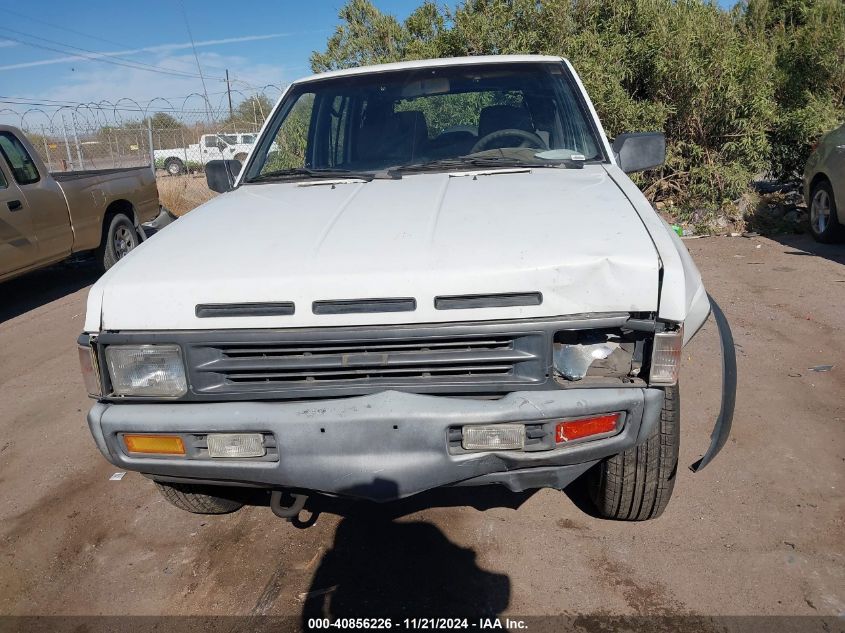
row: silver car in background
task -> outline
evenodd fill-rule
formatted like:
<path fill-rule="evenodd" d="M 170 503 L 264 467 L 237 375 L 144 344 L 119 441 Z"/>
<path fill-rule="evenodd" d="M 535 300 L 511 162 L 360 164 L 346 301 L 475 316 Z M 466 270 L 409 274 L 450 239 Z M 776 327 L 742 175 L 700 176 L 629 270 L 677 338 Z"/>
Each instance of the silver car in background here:
<path fill-rule="evenodd" d="M 808 203 L 811 233 L 816 240 L 822 242 L 833 242 L 841 240 L 845 234 L 841 218 L 838 214 L 839 205 L 845 205 L 845 123 L 823 137 L 807 161 L 804 172 L 804 195 Z"/>

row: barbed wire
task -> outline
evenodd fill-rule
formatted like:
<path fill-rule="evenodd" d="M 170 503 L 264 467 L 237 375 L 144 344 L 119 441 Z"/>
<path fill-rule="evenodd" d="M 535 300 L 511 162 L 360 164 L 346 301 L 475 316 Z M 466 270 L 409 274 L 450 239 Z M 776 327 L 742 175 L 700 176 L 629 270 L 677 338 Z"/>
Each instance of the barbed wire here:
<path fill-rule="evenodd" d="M 157 97 L 139 101 L 129 97 L 87 102 L 48 98 L 32 98 L 0 94 L 0 123 L 7 123 L 22 129 L 51 171 L 61 171 L 151 165 L 173 175 L 201 171 L 208 160 L 223 158 L 245 159 L 271 109 L 286 88 L 282 85 L 268 84 L 258 87 L 234 88 L 205 95 L 197 92 L 177 97 Z"/>

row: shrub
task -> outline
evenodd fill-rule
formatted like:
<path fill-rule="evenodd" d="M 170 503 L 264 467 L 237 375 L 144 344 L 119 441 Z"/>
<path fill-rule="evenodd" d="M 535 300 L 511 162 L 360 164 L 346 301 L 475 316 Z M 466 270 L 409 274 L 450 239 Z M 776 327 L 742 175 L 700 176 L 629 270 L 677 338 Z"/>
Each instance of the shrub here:
<path fill-rule="evenodd" d="M 662 168 L 636 179 L 651 200 L 669 202 L 679 209 L 682 220 L 728 212 L 757 176 L 767 174 L 786 179 L 796 179 L 816 137 L 845 117 L 845 5 L 839 0 L 753 0 L 728 12 L 702 0 L 616 0 L 612 3 L 577 0 L 465 0 L 452 9 L 443 9 L 426 0 L 403 22 L 378 10 L 367 0 L 351 0 L 340 11 L 341 23 L 328 41 L 325 51 L 312 54 L 312 68 L 317 71 L 416 58 L 488 54 L 529 53 L 561 55 L 570 59 L 582 77 L 610 137 L 624 131 L 663 130 L 667 137 L 667 162 Z"/>

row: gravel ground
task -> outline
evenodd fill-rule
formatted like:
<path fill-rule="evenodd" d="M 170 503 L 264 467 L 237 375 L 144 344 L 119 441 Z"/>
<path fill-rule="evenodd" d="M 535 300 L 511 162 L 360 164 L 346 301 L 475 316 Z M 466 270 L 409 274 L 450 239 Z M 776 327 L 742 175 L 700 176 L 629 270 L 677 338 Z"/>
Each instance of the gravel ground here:
<path fill-rule="evenodd" d="M 661 519 L 634 525 L 594 519 L 578 492 L 542 491 L 515 495 L 495 488 L 437 492 L 378 509 L 367 505 L 323 504 L 315 525 L 304 529 L 275 518 L 260 498 L 239 513 L 213 517 L 191 515 L 169 506 L 144 477 L 130 472 L 121 481 L 109 481 L 114 470 L 96 450 L 84 419 L 88 406 L 78 373 L 75 340 L 82 327 L 86 293 L 94 274 L 85 266 L 64 265 L 4 284 L 0 322 L 0 615 L 214 614 L 308 616 L 316 614 L 377 616 L 385 613 L 517 616 L 599 614 L 607 616 L 845 615 L 843 500 L 845 394 L 845 247 L 823 247 L 802 236 L 781 239 L 711 238 L 687 241 L 711 292 L 726 312 L 736 337 L 740 380 L 733 436 L 719 457 L 698 475 L 685 468 L 704 452 L 718 407 L 719 364 L 717 335 L 712 319 L 685 351 L 682 378 L 682 466 L 672 502 Z M 834 370 L 819 374 L 807 368 L 831 364 Z"/>

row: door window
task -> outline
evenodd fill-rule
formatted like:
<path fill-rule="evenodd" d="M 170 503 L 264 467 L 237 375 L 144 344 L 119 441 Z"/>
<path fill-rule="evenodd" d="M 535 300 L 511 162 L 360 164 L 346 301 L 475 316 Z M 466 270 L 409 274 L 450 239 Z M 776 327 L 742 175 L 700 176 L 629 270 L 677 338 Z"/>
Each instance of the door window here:
<path fill-rule="evenodd" d="M 18 184 L 23 185 L 31 184 L 37 182 L 40 178 L 37 168 L 34 162 L 24 146 L 18 138 L 9 132 L 0 132 L 0 152 L 4 156 L 12 171 L 14 177 Z"/>
<path fill-rule="evenodd" d="M 0 189 L 4 189 L 7 188 L 8 184 L 5 177 L 4 173 L 0 170 Z"/>

